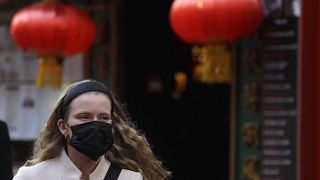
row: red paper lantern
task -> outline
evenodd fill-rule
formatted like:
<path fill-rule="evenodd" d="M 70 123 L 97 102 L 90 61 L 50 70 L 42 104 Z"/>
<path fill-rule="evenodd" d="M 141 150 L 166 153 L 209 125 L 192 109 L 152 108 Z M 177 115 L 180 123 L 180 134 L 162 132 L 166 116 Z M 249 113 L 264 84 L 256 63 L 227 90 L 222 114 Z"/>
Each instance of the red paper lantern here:
<path fill-rule="evenodd" d="M 91 19 L 85 12 L 78 9 L 72 5 L 53 3 L 40 3 L 28 6 L 17 12 L 13 18 L 11 25 L 11 32 L 14 39 L 23 49 L 27 51 L 29 50 L 33 51 L 39 55 L 60 55 L 64 56 L 73 55 L 87 50 L 92 43 L 95 37 L 95 26 Z"/>
<path fill-rule="evenodd" d="M 48 62 L 52 61 L 47 59 L 63 59 L 62 57 L 72 55 L 86 51 L 92 44 L 95 38 L 95 26 L 93 22 L 86 12 L 83 11 L 70 4 L 65 4 L 53 2 L 48 2 L 44 3 L 39 3 L 30 5 L 17 12 L 14 16 L 11 23 L 11 33 L 16 43 L 25 51 L 30 51 L 43 58 L 38 69 L 38 76 L 37 83 L 39 87 L 44 86 L 44 77 L 38 77 L 45 74 L 47 69 L 53 69 L 48 67 Z M 61 83 L 61 73 L 58 81 Z M 55 64 L 59 64 L 59 60 L 56 60 Z M 62 69 L 56 68 L 58 73 Z"/>
<path fill-rule="evenodd" d="M 262 8 L 258 0 L 175 0 L 172 5 L 170 11 L 170 22 L 173 29 L 178 36 L 184 41 L 188 43 L 200 43 L 200 44 L 212 42 L 231 42 L 243 37 L 247 36 L 255 32 L 261 23 L 263 15 Z"/>

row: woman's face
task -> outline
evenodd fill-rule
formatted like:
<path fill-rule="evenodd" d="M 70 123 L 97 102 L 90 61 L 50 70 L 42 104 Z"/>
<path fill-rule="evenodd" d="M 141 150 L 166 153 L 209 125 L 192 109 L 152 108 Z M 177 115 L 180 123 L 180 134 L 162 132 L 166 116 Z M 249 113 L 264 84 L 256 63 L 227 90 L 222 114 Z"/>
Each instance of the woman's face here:
<path fill-rule="evenodd" d="M 70 104 L 67 122 L 71 126 L 84 123 L 95 120 L 100 121 L 107 123 L 112 123 L 111 116 L 111 104 L 110 100 L 108 96 L 102 93 L 96 92 L 89 92 L 80 95 L 73 100 Z"/>

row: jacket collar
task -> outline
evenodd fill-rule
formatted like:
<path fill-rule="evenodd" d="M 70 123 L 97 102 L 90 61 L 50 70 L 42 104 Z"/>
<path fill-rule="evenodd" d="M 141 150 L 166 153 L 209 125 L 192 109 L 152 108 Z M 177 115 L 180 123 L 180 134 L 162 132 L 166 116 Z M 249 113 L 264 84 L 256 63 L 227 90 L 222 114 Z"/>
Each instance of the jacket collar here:
<path fill-rule="evenodd" d="M 58 157 L 57 161 L 57 165 L 60 170 L 61 174 L 61 179 L 67 180 L 74 179 L 80 179 L 80 178 L 82 174 L 80 170 L 76 167 L 70 159 L 68 155 L 66 154 L 65 150 L 62 150 L 62 152 L 60 156 Z M 104 179 L 106 173 L 110 165 L 110 163 L 105 157 L 101 158 L 99 163 L 93 172 L 89 175 L 89 179 L 92 180 L 100 179 Z"/>

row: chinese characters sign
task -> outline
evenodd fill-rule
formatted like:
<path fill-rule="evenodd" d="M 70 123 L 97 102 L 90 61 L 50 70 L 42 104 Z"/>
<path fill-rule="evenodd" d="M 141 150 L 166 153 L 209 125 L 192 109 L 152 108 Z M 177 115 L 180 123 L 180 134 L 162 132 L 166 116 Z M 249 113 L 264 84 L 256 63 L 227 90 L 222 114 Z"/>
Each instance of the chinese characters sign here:
<path fill-rule="evenodd" d="M 298 23 L 296 18 L 273 18 L 265 20 L 261 33 L 260 38 L 252 39 L 248 39 L 241 42 L 240 47 L 241 56 L 237 66 L 237 123 L 236 178 L 240 180 L 295 180 L 297 177 L 296 173 L 297 139 L 297 80 L 298 75 L 297 66 L 298 58 L 297 29 Z"/>

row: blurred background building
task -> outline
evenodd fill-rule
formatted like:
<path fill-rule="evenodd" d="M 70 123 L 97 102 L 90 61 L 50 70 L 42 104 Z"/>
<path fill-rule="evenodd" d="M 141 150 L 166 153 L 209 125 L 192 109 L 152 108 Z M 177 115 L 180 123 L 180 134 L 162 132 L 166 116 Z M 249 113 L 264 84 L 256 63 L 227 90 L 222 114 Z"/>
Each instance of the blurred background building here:
<path fill-rule="evenodd" d="M 319 72 L 319 21 L 320 3 L 316 0 L 260 0 L 263 14 L 259 28 L 253 33 L 231 44 L 228 53 L 231 58 L 230 81 L 216 82 L 201 80 L 194 69 L 202 68 L 196 55 L 197 47 L 185 42 L 175 33 L 169 20 L 170 9 L 174 1 L 170 0 L 153 1 L 103 0 L 69 0 L 68 2 L 87 11 L 92 18 L 96 28 L 96 36 L 93 44 L 88 51 L 67 57 L 63 61 L 64 74 L 61 88 L 52 88 L 48 86 L 39 89 L 35 87 L 38 58 L 31 52 L 25 52 L 15 43 L 10 33 L 10 24 L 15 13 L 22 8 L 38 1 L 30 0 L 0 0 L 0 118 L 7 122 L 11 141 L 13 163 L 17 169 L 32 153 L 32 146 L 48 116 L 56 98 L 64 87 L 75 81 L 87 78 L 97 79 L 111 86 L 114 92 L 126 106 L 136 124 L 145 132 L 157 155 L 173 173 L 173 180 L 217 179 L 222 180 L 313 180 L 320 179 L 319 132 Z M 193 0 L 200 3 L 206 0 Z"/>

